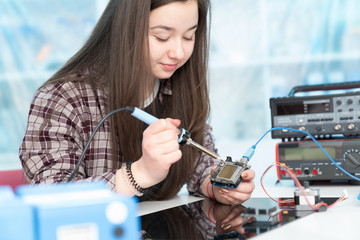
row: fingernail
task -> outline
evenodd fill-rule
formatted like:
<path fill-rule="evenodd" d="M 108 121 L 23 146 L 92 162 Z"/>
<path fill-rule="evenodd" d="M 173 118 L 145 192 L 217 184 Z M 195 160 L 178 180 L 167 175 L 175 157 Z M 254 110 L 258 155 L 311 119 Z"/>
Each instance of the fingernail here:
<path fill-rule="evenodd" d="M 224 189 L 222 189 L 218 192 L 222 195 L 223 195 L 227 193 L 228 191 Z"/>
<path fill-rule="evenodd" d="M 231 225 L 229 224 L 224 227 L 222 228 L 225 230 L 227 230 L 231 228 Z"/>
<path fill-rule="evenodd" d="M 249 223 L 255 222 L 257 219 L 255 217 L 251 216 L 248 220 Z"/>
<path fill-rule="evenodd" d="M 222 192 L 228 193 L 229 191 L 226 189 L 221 189 Z"/>
<path fill-rule="evenodd" d="M 242 176 L 242 178 L 247 178 L 248 174 L 247 173 L 243 173 Z"/>

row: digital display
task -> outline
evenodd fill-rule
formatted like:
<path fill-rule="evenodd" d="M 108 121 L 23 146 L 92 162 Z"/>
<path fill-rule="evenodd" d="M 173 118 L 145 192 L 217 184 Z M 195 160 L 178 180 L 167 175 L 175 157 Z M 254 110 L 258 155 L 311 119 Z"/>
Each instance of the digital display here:
<path fill-rule="evenodd" d="M 218 175 L 218 177 L 226 179 L 230 179 L 233 175 L 237 168 L 236 166 L 226 165 L 224 167 Z"/>
<path fill-rule="evenodd" d="M 285 148 L 284 151 L 284 159 L 285 161 L 289 161 L 312 160 L 320 160 L 326 161 L 324 160 L 329 160 L 328 156 L 326 156 L 324 152 L 319 148 Z M 336 149 L 333 147 L 324 147 L 324 150 L 332 157 L 330 158 L 336 159 Z"/>
<path fill-rule="evenodd" d="M 321 113 L 325 113 L 330 112 L 330 106 L 329 101 L 325 101 L 321 100 L 323 101 L 315 102 L 314 101 L 295 103 L 279 103 L 277 106 L 277 115 L 285 115 L 302 114 Z"/>

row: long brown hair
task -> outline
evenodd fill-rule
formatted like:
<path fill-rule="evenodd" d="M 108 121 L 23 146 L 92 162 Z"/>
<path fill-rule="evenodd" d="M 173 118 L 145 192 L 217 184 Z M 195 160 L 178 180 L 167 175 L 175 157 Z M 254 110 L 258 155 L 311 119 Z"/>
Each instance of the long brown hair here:
<path fill-rule="evenodd" d="M 136 106 L 141 107 L 145 99 L 145 93 L 154 82 L 154 78 L 151 72 L 148 46 L 148 29 L 149 15 L 151 10 L 176 1 L 186 2 L 190 0 L 110 0 L 107 6 L 86 43 L 58 72 L 53 75 L 47 83 L 63 81 L 83 81 L 91 85 L 95 92 L 99 88 L 108 90 L 106 110 L 109 111 L 126 106 Z M 208 14 L 210 6 L 209 0 L 198 0 L 199 15 L 198 26 L 195 37 L 195 44 L 193 54 L 187 62 L 170 77 L 172 96 L 165 97 L 161 108 L 155 107 L 153 103 L 150 110 L 159 118 L 170 117 L 180 119 L 182 123 L 181 127 L 187 129 L 191 134 L 193 140 L 202 144 L 204 139 L 204 128 L 210 111 L 207 81 L 208 41 Z M 141 139 L 144 126 L 141 122 L 126 114 L 116 114 L 109 119 L 112 150 L 113 168 L 118 168 L 125 161 L 138 160 L 141 156 Z M 194 172 L 198 152 L 187 146 L 182 148 L 183 158 L 172 166 L 168 175 L 161 185 L 160 189 L 153 194 L 149 199 L 166 199 L 175 195 Z M 82 78 L 71 77 L 86 70 L 91 72 Z"/>

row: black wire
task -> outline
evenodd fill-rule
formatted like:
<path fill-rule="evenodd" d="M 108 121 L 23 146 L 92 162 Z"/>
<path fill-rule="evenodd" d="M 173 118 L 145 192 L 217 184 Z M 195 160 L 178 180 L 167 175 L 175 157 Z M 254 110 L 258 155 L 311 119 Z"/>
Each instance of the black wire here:
<path fill-rule="evenodd" d="M 78 171 L 80 165 L 83 160 L 84 157 L 86 152 L 89 147 L 91 142 L 95 135 L 95 134 L 106 119 L 112 115 L 119 112 L 124 111 L 134 112 L 134 108 L 130 107 L 126 106 L 128 107 L 119 108 L 112 111 L 105 115 L 98 124 L 97 124 L 89 138 L 77 162 L 76 166 L 70 176 L 67 180 L 67 182 L 70 182 L 74 177 Z"/>

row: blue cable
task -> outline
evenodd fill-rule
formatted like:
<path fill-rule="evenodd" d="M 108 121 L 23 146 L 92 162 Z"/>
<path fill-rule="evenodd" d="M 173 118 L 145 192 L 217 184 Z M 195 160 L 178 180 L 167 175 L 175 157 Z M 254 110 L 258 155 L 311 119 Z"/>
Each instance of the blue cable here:
<path fill-rule="evenodd" d="M 326 151 L 312 135 L 306 131 L 295 129 L 288 128 L 282 127 L 275 127 L 277 128 L 272 128 L 270 129 L 261 136 L 261 137 L 251 148 L 254 150 L 261 140 L 270 132 L 276 130 L 285 130 L 298 132 L 307 134 L 318 146 L 325 154 L 334 164 L 337 167 L 347 175 L 352 178 L 358 181 L 360 181 L 360 178 L 354 176 L 338 165 Z M 249 159 L 252 157 L 248 158 Z"/>

